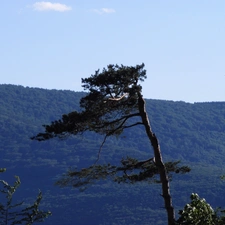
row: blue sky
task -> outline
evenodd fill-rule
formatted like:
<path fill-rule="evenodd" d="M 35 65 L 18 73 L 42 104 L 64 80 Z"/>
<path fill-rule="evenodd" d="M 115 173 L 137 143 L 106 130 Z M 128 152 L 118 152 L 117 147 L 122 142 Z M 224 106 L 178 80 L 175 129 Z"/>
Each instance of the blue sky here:
<path fill-rule="evenodd" d="M 49 1 L 15 0 L 1 1 L 0 14 L 0 25 L 1 29 L 0 42 L 0 84 L 14 84 L 32 87 L 81 91 L 81 78 L 90 76 L 96 69 L 101 69 L 109 64 L 120 64 L 131 66 L 144 62 L 146 66 L 148 79 L 143 83 L 143 94 L 145 98 L 192 102 L 219 101 L 225 101 L 225 0 L 190 0 L 186 1 L 176 0 L 64 0 Z"/>

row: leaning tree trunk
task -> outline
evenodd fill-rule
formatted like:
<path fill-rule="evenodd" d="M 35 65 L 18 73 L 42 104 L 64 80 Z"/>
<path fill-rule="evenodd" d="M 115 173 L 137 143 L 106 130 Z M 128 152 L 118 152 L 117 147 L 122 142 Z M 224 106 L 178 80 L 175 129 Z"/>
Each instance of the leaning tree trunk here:
<path fill-rule="evenodd" d="M 167 213 L 168 223 L 168 225 L 174 225 L 175 223 L 175 216 L 174 209 L 172 205 L 172 199 L 170 193 L 169 182 L 167 174 L 166 168 L 163 162 L 159 144 L 156 135 L 152 132 L 150 124 L 147 113 L 146 114 L 145 102 L 141 94 L 142 93 L 138 93 L 138 104 L 140 115 L 142 119 L 143 125 L 144 123 L 146 133 L 150 141 L 153 148 L 154 152 L 155 163 L 159 171 L 161 184 L 162 184 L 162 197 L 164 198 L 164 202 Z"/>

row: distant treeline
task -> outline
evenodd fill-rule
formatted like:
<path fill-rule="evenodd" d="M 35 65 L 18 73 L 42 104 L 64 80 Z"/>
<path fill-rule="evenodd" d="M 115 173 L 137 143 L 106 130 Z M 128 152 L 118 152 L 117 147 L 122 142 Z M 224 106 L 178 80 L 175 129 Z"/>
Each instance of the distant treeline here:
<path fill-rule="evenodd" d="M 2 179 L 13 180 L 13 175 L 19 175 L 22 181 L 20 197 L 28 198 L 36 194 L 39 188 L 43 193 L 43 207 L 52 211 L 53 216 L 46 221 L 45 225 L 69 225 L 74 224 L 83 225 L 92 224 L 107 225 L 118 224 L 122 225 L 151 224 L 165 224 L 166 216 L 162 207 L 163 203 L 160 193 L 160 185 L 142 183 L 133 186 L 116 184 L 109 181 L 96 183 L 83 192 L 78 190 L 64 189 L 54 186 L 54 182 L 65 172 L 72 167 L 82 168 L 95 162 L 103 137 L 90 133 L 83 136 L 71 137 L 63 141 L 57 139 L 45 142 L 30 141 L 30 137 L 44 130 L 41 125 L 48 124 L 54 120 L 60 119 L 61 115 L 79 109 L 79 100 L 86 93 L 57 90 L 50 90 L 3 84 L 0 88 L 0 167 L 7 167 L 7 172 L 1 175 Z M 220 180 L 220 175 L 225 174 L 224 166 L 225 156 L 225 102 L 189 103 L 146 99 L 147 109 L 153 129 L 159 140 L 165 161 L 174 160 L 181 160 L 182 164 L 190 166 L 192 170 L 189 174 L 173 176 L 172 187 L 172 194 L 176 208 L 181 208 L 189 201 L 189 197 L 192 192 L 197 192 L 213 206 L 225 206 L 224 188 L 225 183 Z M 108 139 L 101 153 L 100 162 L 107 162 L 116 163 L 123 157 L 129 156 L 141 158 L 152 157 L 152 152 L 149 152 L 149 143 L 145 136 L 141 127 L 128 130 L 119 138 Z"/>

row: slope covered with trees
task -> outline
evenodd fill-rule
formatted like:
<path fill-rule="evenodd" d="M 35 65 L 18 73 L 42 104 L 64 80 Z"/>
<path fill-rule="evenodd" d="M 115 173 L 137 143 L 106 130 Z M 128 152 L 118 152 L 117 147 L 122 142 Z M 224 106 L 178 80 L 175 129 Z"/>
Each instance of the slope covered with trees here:
<path fill-rule="evenodd" d="M 53 140 L 43 143 L 32 142 L 29 138 L 39 132 L 41 125 L 57 119 L 63 114 L 79 109 L 79 100 L 86 93 L 81 93 L 68 91 L 48 90 L 11 85 L 0 85 L 0 121 L 1 125 L 0 132 L 1 167 L 6 167 L 8 172 L 1 176 L 8 176 L 7 180 L 14 175 L 19 175 L 23 182 L 21 186 L 25 187 L 26 194 L 20 193 L 25 196 L 29 193 L 35 195 L 38 189 L 42 189 L 45 205 L 52 212 L 53 216 L 47 220 L 45 224 L 88 224 L 88 220 L 100 224 L 123 224 L 149 224 L 149 220 L 153 224 L 164 224 L 166 219 L 164 211 L 158 200 L 162 197 L 151 194 L 158 189 L 157 185 L 140 184 L 127 187 L 109 182 L 96 184 L 82 192 L 66 189 L 62 189 L 52 186 L 58 177 L 70 167 L 86 167 L 95 161 L 103 137 L 90 133 L 83 136 L 72 137 L 65 141 Z M 153 129 L 159 139 L 165 160 L 182 160 L 183 164 L 191 166 L 192 170 L 190 174 L 174 176 L 171 185 L 171 190 L 176 208 L 182 208 L 187 203 L 192 192 L 197 192 L 214 206 L 224 206 L 224 183 L 218 178 L 224 173 L 223 166 L 225 155 L 225 102 L 198 103 L 192 104 L 180 102 L 153 100 L 146 100 L 147 111 L 152 122 Z M 109 139 L 102 152 L 100 160 L 104 162 L 115 162 L 126 156 L 137 157 L 141 160 L 146 157 L 148 141 L 143 139 L 143 129 L 136 128 L 126 131 L 121 138 Z"/>

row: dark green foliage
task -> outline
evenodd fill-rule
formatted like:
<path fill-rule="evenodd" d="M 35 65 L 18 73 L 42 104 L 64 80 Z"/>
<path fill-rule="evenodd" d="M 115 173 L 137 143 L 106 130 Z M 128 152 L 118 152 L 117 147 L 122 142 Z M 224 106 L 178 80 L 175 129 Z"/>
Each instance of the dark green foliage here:
<path fill-rule="evenodd" d="M 100 73 L 98 69 L 90 78 L 82 79 L 83 86 L 84 90 L 89 90 L 88 94 L 80 100 L 80 104 L 81 112 L 74 111 L 66 115 L 64 114 L 61 120 L 54 121 L 49 125 L 44 125 L 45 129 L 45 133 L 40 133 L 32 139 L 36 139 L 40 141 L 49 139 L 57 136 L 62 137 L 69 134 L 75 135 L 88 130 L 93 131 L 97 133 L 104 134 L 108 136 L 121 134 L 123 130 L 137 124 L 129 124 L 128 119 L 139 115 L 137 111 L 137 91 L 141 92 L 141 87 L 138 83 L 138 81 L 143 81 L 146 77 L 146 72 L 144 69 L 144 63 L 135 67 L 130 67 L 114 65 L 110 65 Z"/>
<path fill-rule="evenodd" d="M 110 115 L 115 113 L 121 112 L 121 117 L 127 115 L 136 106 L 137 108 L 137 92 L 141 92 L 142 86 L 137 82 L 146 80 L 146 70 L 144 70 L 144 64 L 143 64 L 132 67 L 114 65 L 110 65 L 105 68 L 100 72 L 100 70 L 96 71 L 95 74 L 88 78 L 82 79 L 82 81 L 84 90 L 88 90 L 89 92 L 87 96 L 81 99 L 80 104 L 81 108 L 83 108 L 87 111 L 91 110 L 94 113 L 100 113 L 105 116 L 105 114 Z M 120 101 L 115 101 L 112 105 L 112 102 L 106 100 L 113 100 L 118 99 L 119 97 Z M 125 95 L 130 97 L 128 98 L 120 98 Z M 107 121 L 111 118 L 106 117 Z"/>
<path fill-rule="evenodd" d="M 82 189 L 89 185 L 94 183 L 97 180 L 105 180 L 110 177 L 114 181 L 120 183 L 129 183 L 133 184 L 137 182 L 146 181 L 149 183 L 160 183 L 158 170 L 152 158 L 144 161 L 140 161 L 139 160 L 128 157 L 121 160 L 121 166 L 114 166 L 109 163 L 107 164 L 99 165 L 95 164 L 89 167 L 81 169 L 82 170 L 71 169 L 65 174 L 64 174 L 63 178 L 57 181 L 56 184 L 62 187 L 70 186 L 77 187 Z M 177 161 L 178 162 L 169 162 L 165 164 L 168 172 L 170 175 L 171 180 L 172 178 L 172 172 L 179 173 L 185 173 L 190 172 L 190 168 L 186 166 L 177 166 L 181 162 Z"/>
<path fill-rule="evenodd" d="M 21 207 L 25 205 L 24 202 L 13 203 L 13 197 L 17 189 L 20 185 L 21 184 L 20 180 L 18 176 L 16 176 L 16 181 L 15 181 L 13 186 L 9 185 L 6 181 L 2 180 L 0 180 L 0 184 L 1 183 L 3 187 L 0 191 L 3 195 L 4 194 L 6 199 L 4 200 L 1 199 L 0 208 L 0 224 L 5 225 L 11 225 L 22 224 L 31 225 L 34 223 L 39 222 L 43 222 L 47 217 L 51 215 L 51 212 L 47 211 L 43 211 L 39 209 L 39 206 L 42 198 L 42 194 L 40 190 L 39 193 L 35 201 L 32 205 L 29 206 Z"/>

